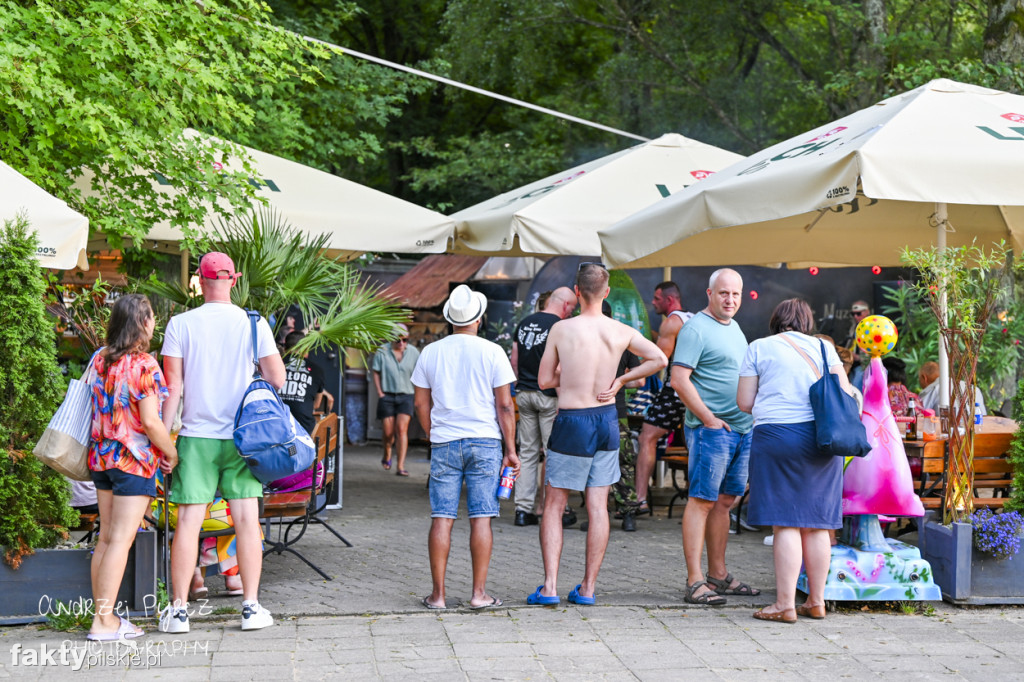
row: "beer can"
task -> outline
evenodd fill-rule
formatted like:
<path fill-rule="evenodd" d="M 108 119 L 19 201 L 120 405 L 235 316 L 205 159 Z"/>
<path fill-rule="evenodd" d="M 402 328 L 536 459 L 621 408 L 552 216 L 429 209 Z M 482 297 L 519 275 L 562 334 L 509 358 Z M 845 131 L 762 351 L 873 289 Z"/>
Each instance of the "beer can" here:
<path fill-rule="evenodd" d="M 500 481 L 497 493 L 497 498 L 503 500 L 509 499 L 515 478 L 513 473 L 514 471 L 512 467 L 507 466 L 502 469 Z"/>

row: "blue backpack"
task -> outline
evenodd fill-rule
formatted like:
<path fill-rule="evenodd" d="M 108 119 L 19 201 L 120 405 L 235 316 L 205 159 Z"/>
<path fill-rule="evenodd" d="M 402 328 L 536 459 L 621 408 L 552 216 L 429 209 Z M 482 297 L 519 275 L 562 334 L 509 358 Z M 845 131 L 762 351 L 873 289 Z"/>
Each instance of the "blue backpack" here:
<path fill-rule="evenodd" d="M 253 378 L 243 397 L 236 413 L 233 436 L 236 448 L 251 472 L 261 483 L 268 483 L 311 468 L 316 455 L 316 448 L 311 438 L 297 422 L 272 385 L 260 376 L 257 346 L 257 325 L 260 315 L 254 311 L 247 311 L 251 325 L 254 371 Z"/>

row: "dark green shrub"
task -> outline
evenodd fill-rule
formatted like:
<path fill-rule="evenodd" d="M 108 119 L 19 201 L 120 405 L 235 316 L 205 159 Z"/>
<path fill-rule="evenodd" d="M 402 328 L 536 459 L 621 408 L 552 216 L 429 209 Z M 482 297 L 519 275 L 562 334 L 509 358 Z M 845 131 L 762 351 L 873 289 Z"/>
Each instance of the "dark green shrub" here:
<path fill-rule="evenodd" d="M 1024 424 L 1024 378 L 1018 384 L 1016 395 L 1013 401 L 1013 416 L 1018 425 L 1017 429 L 1007 456 L 1008 460 L 1013 464 L 1014 472 L 1012 492 L 1009 500 L 1005 505 L 1005 509 L 1024 512 L 1024 428 L 1020 425 Z"/>
<path fill-rule="evenodd" d="M 22 217 L 6 222 L 0 230 L 0 446 L 4 451 L 0 456 L 0 541 L 8 564 L 17 568 L 23 556 L 38 548 L 51 546 L 67 536 L 66 526 L 76 523 L 78 513 L 69 507 L 69 488 L 63 477 L 42 464 L 31 452 L 62 397 L 64 384 L 56 362 L 53 323 L 47 317 L 44 305 L 45 281 L 35 255 L 36 237 Z"/>

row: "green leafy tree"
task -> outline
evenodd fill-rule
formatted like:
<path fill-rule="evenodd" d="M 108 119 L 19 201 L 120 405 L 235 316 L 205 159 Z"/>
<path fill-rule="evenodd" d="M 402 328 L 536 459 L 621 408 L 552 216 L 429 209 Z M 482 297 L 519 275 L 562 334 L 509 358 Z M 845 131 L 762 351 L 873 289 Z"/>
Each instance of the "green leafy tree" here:
<path fill-rule="evenodd" d="M 1015 46 L 1013 11 L 996 17 L 994 5 L 1019 7 L 1022 2 L 951 3 L 946 0 L 866 0 L 857 4 L 835 0 L 739 0 L 727 3 L 706 0 L 625 2 L 621 0 L 451 0 L 438 11 L 438 2 L 409 10 L 427 26 L 441 28 L 434 43 L 418 31 L 415 53 L 389 48 L 402 43 L 367 40 L 355 47 L 405 64 L 438 56 L 448 65 L 442 75 L 649 137 L 672 131 L 745 154 L 942 76 L 1024 93 L 1019 52 L 990 49 L 990 43 Z M 451 88 L 438 87 L 414 100 L 412 108 L 383 134 L 388 143 L 387 169 L 371 163 L 364 171 L 386 170 L 392 179 L 388 190 L 417 202 L 443 208 L 460 208 L 525 182 L 629 146 L 635 142 Z M 360 3 L 373 26 L 387 25 L 386 14 L 404 15 L 395 0 L 372 0 Z M 369 33 L 353 30 L 352 40 Z"/>
<path fill-rule="evenodd" d="M 270 25 L 268 7 L 257 0 L 213 0 L 173 3 L 156 0 L 39 0 L 27 3 L 5 2 L 0 18 L 0 158 L 89 217 L 93 227 L 113 236 L 142 237 L 153 223 L 167 220 L 188 232 L 199 223 L 212 203 L 221 212 L 248 205 L 254 189 L 245 180 L 253 174 L 250 166 L 234 174 L 218 169 L 227 157 L 243 156 L 236 144 L 179 137 L 184 127 L 200 128 L 229 140 L 260 124 L 268 135 L 285 130 L 295 118 L 295 107 L 279 100 L 274 117 L 258 107 L 282 88 L 313 81 L 318 72 L 315 64 L 328 53 Z M 82 172 L 94 192 L 87 197 L 73 183 Z M 154 171 L 175 193 L 164 193 L 152 181 Z"/>
<path fill-rule="evenodd" d="M 17 569 L 23 556 L 38 548 L 51 546 L 66 536 L 66 526 L 76 523 L 77 513 L 69 507 L 69 488 L 64 478 L 41 463 L 31 452 L 59 403 L 64 385 L 55 357 L 53 321 L 47 318 L 44 306 L 45 282 L 35 257 L 36 239 L 24 217 L 6 222 L 0 232 L 0 385 L 0 446 L 4 451 L 0 456 L 0 545 L 4 547 L 6 561 Z"/>
<path fill-rule="evenodd" d="M 431 89 L 433 84 L 421 78 L 367 62 L 340 52 L 320 64 L 321 78 L 312 83 L 291 79 L 252 103 L 257 113 L 257 125 L 237 136 L 236 141 L 261 149 L 273 149 L 276 154 L 325 171 L 346 177 L 388 151 L 380 138 L 387 126 L 412 106 L 416 96 Z M 273 9 L 272 21 L 278 26 L 300 35 L 378 54 L 377 44 L 371 47 L 352 43 L 349 27 L 361 27 L 372 32 L 375 28 L 366 12 L 353 3 L 322 0 L 287 2 L 273 0 L 267 4 Z M 387 43 L 406 47 L 419 41 L 419 35 L 429 32 L 429 27 L 416 23 L 425 3 L 406 3 L 406 8 L 393 8 L 375 19 L 389 24 L 379 30 L 388 32 Z M 398 61 L 406 61 L 409 55 L 402 55 Z"/>

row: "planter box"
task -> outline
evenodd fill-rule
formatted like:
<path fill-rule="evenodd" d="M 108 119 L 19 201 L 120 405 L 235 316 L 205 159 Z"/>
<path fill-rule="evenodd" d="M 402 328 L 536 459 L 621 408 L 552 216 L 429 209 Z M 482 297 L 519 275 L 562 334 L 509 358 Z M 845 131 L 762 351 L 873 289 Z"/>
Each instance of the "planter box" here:
<path fill-rule="evenodd" d="M 985 553 L 974 550 L 972 544 L 972 528 L 971 524 L 957 523 L 946 526 L 937 521 L 937 514 L 930 510 L 925 516 L 919 536 L 919 542 L 922 556 L 931 563 L 935 582 L 939 585 L 945 600 L 957 604 L 983 605 L 988 604 L 1024 604 L 1024 554 L 1020 554 L 1012 560 L 998 560 Z"/>
<path fill-rule="evenodd" d="M 44 549 L 24 558 L 21 568 L 14 570 L 0 561 L 0 616 L 33 616 L 37 619 L 56 607 L 58 602 L 75 602 L 92 599 L 91 572 L 92 549 Z M 135 612 L 154 612 L 157 574 L 157 534 L 153 531 L 140 531 L 130 552 L 118 598 L 122 608 Z"/>

